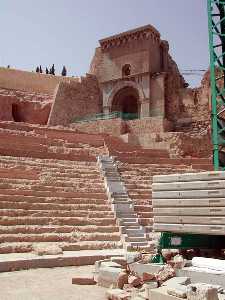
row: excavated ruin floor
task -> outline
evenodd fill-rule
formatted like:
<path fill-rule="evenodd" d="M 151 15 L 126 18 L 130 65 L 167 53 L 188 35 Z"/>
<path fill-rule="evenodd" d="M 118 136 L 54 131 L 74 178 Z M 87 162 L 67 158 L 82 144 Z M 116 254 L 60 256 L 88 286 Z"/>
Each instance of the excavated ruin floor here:
<path fill-rule="evenodd" d="M 58 267 L 74 265 L 80 266 L 89 264 L 93 264 L 97 260 L 104 259 L 108 257 L 124 255 L 124 249 L 108 249 L 104 250 L 93 250 L 71 251 L 66 251 L 62 254 L 56 255 L 47 255 L 39 256 L 32 253 L 18 253 L 0 254 L 0 272 L 7 272 L 12 270 L 27 269 L 49 267 Z"/>
<path fill-rule="evenodd" d="M 27 270 L 12 272 L 0 273 L 0 299 L 5 300 L 55 300 L 105 300 L 105 295 L 106 289 L 98 286 L 81 286 L 72 284 L 72 277 L 86 274 L 91 276 L 94 266 L 83 266 L 81 267 L 66 267 L 47 269 L 43 269 Z"/>

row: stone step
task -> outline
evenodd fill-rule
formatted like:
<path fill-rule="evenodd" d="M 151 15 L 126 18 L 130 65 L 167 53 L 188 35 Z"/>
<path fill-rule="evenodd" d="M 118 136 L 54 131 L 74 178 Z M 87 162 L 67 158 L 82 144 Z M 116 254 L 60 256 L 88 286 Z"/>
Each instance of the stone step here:
<path fill-rule="evenodd" d="M 39 204 L 48 205 L 46 204 L 55 205 L 60 205 L 59 209 L 60 207 L 61 209 L 61 205 L 71 207 L 71 209 L 82 207 L 87 208 L 90 204 L 90 207 L 95 206 L 105 206 L 109 207 L 108 200 L 104 199 L 85 198 L 79 197 L 81 198 L 72 197 L 68 198 L 64 197 L 44 197 L 25 195 L 15 195 L 11 194 L 7 195 L 1 194 L 3 190 L 0 190 L 0 204 L 3 200 L 3 202 L 22 203 L 31 204 L 33 203 L 39 205 Z"/>
<path fill-rule="evenodd" d="M 119 233 L 85 233 L 85 234 L 81 232 L 74 232 L 72 233 L 56 233 L 34 234 L 27 234 L 29 233 L 23 234 L 1 234 L 0 237 L 0 243 L 25 242 L 71 242 L 71 243 L 79 241 L 112 241 L 119 241 L 120 237 Z"/>
<path fill-rule="evenodd" d="M 80 241 L 82 242 L 72 243 L 68 243 L 63 245 L 62 248 L 65 251 L 73 251 L 86 250 L 90 250 L 107 249 L 115 249 L 122 248 L 122 245 L 120 241 L 86 241 L 84 242 Z"/>
<path fill-rule="evenodd" d="M 117 211 L 116 215 L 118 216 L 116 217 L 123 220 L 129 218 L 129 219 L 132 218 L 137 218 L 137 214 L 135 212 L 131 213 L 133 212 L 126 212 L 128 213 L 124 212 L 121 212 Z"/>
<path fill-rule="evenodd" d="M 140 199 L 141 200 L 149 200 L 153 197 L 152 196 L 150 193 L 145 195 L 146 194 L 130 194 L 128 190 L 129 197 L 134 201 L 136 201 Z"/>
<path fill-rule="evenodd" d="M 136 204 L 134 206 L 135 211 L 140 212 L 152 212 L 152 208 L 153 209 L 151 205 L 150 204 L 146 205 Z"/>
<path fill-rule="evenodd" d="M 143 236 L 126 236 L 125 238 L 125 242 L 129 242 L 127 243 L 134 242 L 139 242 L 137 243 L 142 242 L 146 242 L 146 238 L 143 234 Z"/>
<path fill-rule="evenodd" d="M 151 195 L 152 188 L 151 190 L 150 186 L 149 188 L 144 190 L 142 189 L 128 189 L 128 194 L 131 195 L 142 195 L 146 196 L 147 194 L 147 196 Z"/>
<path fill-rule="evenodd" d="M 129 227 L 132 226 L 140 224 L 138 222 L 138 221 L 133 222 L 131 221 L 125 221 L 121 223 L 120 222 L 118 223 L 122 226 Z"/>
<path fill-rule="evenodd" d="M 139 247 L 146 246 L 144 247 L 148 246 L 148 241 L 146 240 L 144 241 L 137 241 L 129 242 L 129 245 L 132 247 Z"/>
<path fill-rule="evenodd" d="M 144 227 L 140 229 L 138 229 L 126 228 L 125 233 L 129 236 L 131 236 L 129 237 L 141 235 L 145 236 L 145 231 Z"/>
<path fill-rule="evenodd" d="M 96 162 L 82 161 L 75 161 L 77 162 L 63 160 L 47 159 L 42 159 L 26 157 L 20 156 L 22 157 L 4 156 L 0 156 L 0 165 L 9 166 L 13 166 L 22 167 L 28 167 L 39 168 L 49 170 L 57 170 L 57 168 L 59 172 L 62 167 L 62 171 L 71 171 L 75 170 L 84 172 L 87 171 L 91 171 L 99 173 Z"/>
<path fill-rule="evenodd" d="M 41 225 L 43 226 L 37 225 L 24 225 L 0 226 L 0 234 L 15 234 L 19 233 L 26 234 L 35 234 L 56 233 L 71 233 L 75 231 L 86 233 L 97 233 L 95 232 L 102 233 L 112 233 L 119 232 L 119 228 L 118 226 L 114 226 L 110 225 L 106 226 L 86 225 L 73 227 L 75 226 L 59 225 Z"/>
<path fill-rule="evenodd" d="M 36 202 L 35 203 L 31 202 L 22 202 L 18 202 L 13 199 L 11 199 L 12 201 L 2 201 L 1 196 L 0 197 L 0 210 L 3 209 L 17 209 L 34 210 L 32 211 L 38 210 L 38 211 L 42 210 L 46 210 L 50 211 L 55 210 L 74 212 L 75 211 L 84 211 L 87 213 L 88 211 L 107 212 L 111 210 L 111 209 L 109 205 L 99 204 L 95 204 L 89 203 L 91 199 L 88 199 L 87 204 L 83 204 L 83 203 L 82 199 L 80 199 L 82 204 L 70 204 L 66 203 L 60 204 L 56 204 L 54 198 L 52 199 L 52 203 L 39 203 L 40 199 L 38 202 L 36 198 L 35 197 Z M 5 200 L 4 197 L 2 198 Z"/>
<path fill-rule="evenodd" d="M 106 201 L 107 199 L 106 194 L 104 193 L 97 193 L 93 194 L 93 192 L 78 192 L 50 191 L 39 191 L 24 189 L 16 189 L 18 190 L 12 189 L 0 189 L 0 194 L 3 195 L 17 195 L 30 196 L 45 197 L 68 198 L 87 198 L 92 199 L 93 196 L 95 200 L 96 199 L 101 199 Z"/>
<path fill-rule="evenodd" d="M 68 188 L 73 189 L 71 188 L 87 189 L 93 186 L 94 185 L 96 189 L 103 191 L 105 190 L 104 187 L 104 183 L 99 180 L 99 181 L 96 180 L 91 182 L 87 181 L 88 182 L 84 182 L 84 179 L 76 182 L 77 181 L 70 180 L 72 181 L 58 181 L 53 177 L 51 177 L 45 180 L 31 180 L 9 179 L 1 179 L 0 188 L 5 187 L 3 186 L 10 187 L 12 184 L 14 187 L 25 186 L 30 186 L 35 188 L 39 187 L 40 188 L 47 189 L 56 188 L 54 189 Z"/>
<path fill-rule="evenodd" d="M 9 209 L 0 209 L 0 215 L 1 217 L 5 216 L 12 217 L 22 217 L 20 216 L 26 217 L 24 216 L 31 217 L 85 217 L 94 218 L 109 217 L 113 218 L 114 216 L 113 212 L 109 211 L 111 210 L 105 211 L 86 211 L 88 210 L 83 211 L 79 210 L 77 211 L 55 210 L 39 210 Z"/>
<path fill-rule="evenodd" d="M 121 243 L 116 241 L 81 241 L 76 243 L 58 242 L 54 242 L 55 245 L 60 245 L 64 252 L 65 251 L 70 251 L 91 250 L 112 249 L 121 248 Z M 22 253 L 29 252 L 33 251 L 34 248 L 37 243 L 39 245 L 43 243 L 18 242 L 16 243 L 1 243 L 0 246 L 0 254 L 11 253 Z M 46 243 L 43 244 L 46 246 Z"/>
<path fill-rule="evenodd" d="M 10 226 L 11 225 L 51 225 L 74 225 L 78 226 L 95 225 L 106 226 L 110 224 L 114 225 L 116 224 L 115 219 L 116 218 L 105 218 L 99 217 L 101 218 L 75 217 L 19 217 L 21 218 L 13 217 L 2 217 L 0 220 L 0 225 Z"/>
<path fill-rule="evenodd" d="M 23 183 L 19 184 L 0 183 L 0 190 L 7 189 L 21 190 L 28 189 L 33 191 L 48 192 L 72 192 L 74 193 L 85 192 L 89 191 L 91 193 L 104 193 L 105 191 L 103 187 L 94 189 L 93 187 L 88 186 L 80 188 L 79 187 L 79 186 L 75 188 L 73 187 L 54 187 L 54 185 L 50 186 L 41 184 L 32 185 Z"/>
<path fill-rule="evenodd" d="M 143 226 L 145 226 L 152 225 L 153 224 L 153 220 L 154 219 L 150 218 L 139 217 L 139 224 Z"/>
<path fill-rule="evenodd" d="M 20 157 L 28 157 L 44 159 L 55 159 L 59 160 L 78 161 L 88 161 L 95 162 L 96 160 L 96 156 L 87 154 L 82 154 L 64 153 L 60 153 L 48 152 L 46 146 L 40 146 L 37 148 L 34 144 L 33 147 L 34 149 L 30 148 L 32 147 L 27 147 L 27 145 L 21 145 L 21 148 L 15 148 L 15 145 L 9 145 L 5 147 L 1 146 L 0 149 L 0 155 L 3 156 L 7 156 L 10 154 L 11 156 Z M 26 151 L 23 150 L 26 149 Z"/>
<path fill-rule="evenodd" d="M 143 212 L 137 211 L 138 217 L 143 218 L 153 218 L 153 210 L 152 208 L 152 212 Z"/>

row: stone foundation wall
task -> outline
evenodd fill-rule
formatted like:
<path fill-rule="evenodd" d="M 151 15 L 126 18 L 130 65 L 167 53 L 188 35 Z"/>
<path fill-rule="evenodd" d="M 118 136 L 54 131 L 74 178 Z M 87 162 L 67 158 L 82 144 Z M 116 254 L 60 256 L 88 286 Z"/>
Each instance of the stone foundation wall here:
<path fill-rule="evenodd" d="M 74 123 L 70 124 L 70 127 L 77 130 L 77 131 L 89 133 L 104 133 L 119 137 L 118 136 L 129 133 L 130 134 L 137 135 L 145 133 L 149 135 L 152 132 L 156 132 L 160 133 L 161 132 L 168 131 L 171 127 L 170 122 L 164 119 L 159 117 L 149 118 L 133 120 L 128 121 L 124 121 L 119 118 L 118 119 L 102 120 L 94 121 L 90 122 Z"/>
<path fill-rule="evenodd" d="M 120 119 L 114 119 L 112 120 L 100 120 L 89 122 L 77 123 L 73 123 L 69 126 L 74 129 L 75 129 L 80 132 L 87 133 L 102 133 L 109 134 L 113 136 L 119 136 L 126 133 L 127 131 L 127 126 L 126 122 Z"/>
<path fill-rule="evenodd" d="M 0 120 L 5 121 L 25 122 L 35 124 L 47 124 L 48 118 L 50 112 L 52 101 L 53 96 L 49 94 L 44 93 L 30 92 L 18 90 L 12 90 L 0 88 Z"/>
<path fill-rule="evenodd" d="M 130 134 L 126 137 L 126 141 L 131 144 L 135 145 L 139 145 L 147 149 L 161 149 L 169 151 L 171 157 L 177 158 L 182 157 L 187 157 L 185 158 L 193 157 L 200 158 L 207 157 L 211 157 L 212 153 L 212 147 L 210 134 L 206 132 L 201 134 L 191 133 L 185 132 L 187 133 L 181 132 L 166 132 L 164 133 L 159 133 L 145 134 L 134 135 Z"/>
<path fill-rule="evenodd" d="M 74 119 L 84 117 L 90 115 L 94 115 L 98 113 L 101 113 L 102 105 L 101 93 L 99 87 L 97 79 L 94 75 L 87 74 L 86 78 L 82 76 L 79 82 L 69 82 L 71 83 L 62 82 L 60 83 L 56 92 L 48 123 L 48 125 L 69 125 Z"/>

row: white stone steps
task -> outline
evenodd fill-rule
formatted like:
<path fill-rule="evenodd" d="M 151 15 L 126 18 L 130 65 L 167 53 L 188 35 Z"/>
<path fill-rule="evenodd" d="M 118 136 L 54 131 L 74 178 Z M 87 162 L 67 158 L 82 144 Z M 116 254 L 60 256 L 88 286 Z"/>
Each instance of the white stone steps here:
<path fill-rule="evenodd" d="M 221 216 L 216 215 L 210 216 L 206 216 L 202 217 L 194 215 L 188 216 L 184 216 L 176 215 L 170 216 L 166 215 L 164 216 L 162 215 L 158 216 L 154 216 L 154 222 L 156 223 L 160 223 L 179 224 L 192 224 L 215 225 L 225 225 L 225 217 L 223 213 Z"/>
<path fill-rule="evenodd" d="M 125 237 L 125 241 L 130 243 L 135 242 L 139 242 L 137 243 L 142 242 L 146 243 L 146 236 L 142 235 L 144 236 L 129 236 Z"/>

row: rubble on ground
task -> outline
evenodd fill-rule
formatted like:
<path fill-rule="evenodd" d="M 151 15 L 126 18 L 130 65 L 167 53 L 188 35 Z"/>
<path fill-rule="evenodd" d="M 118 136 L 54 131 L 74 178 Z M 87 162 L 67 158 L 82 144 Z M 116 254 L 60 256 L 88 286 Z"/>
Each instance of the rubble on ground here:
<path fill-rule="evenodd" d="M 106 300 L 141 300 L 145 299 L 158 300 L 176 300 L 177 298 L 191 300 L 212 300 L 225 299 L 220 297 L 225 292 L 222 286 L 213 284 L 199 283 L 193 283 L 190 277 L 185 276 L 177 278 L 176 271 L 184 267 L 187 262 L 182 256 L 175 251 L 166 251 L 167 262 L 163 265 L 151 264 L 150 262 L 153 255 L 149 253 L 127 253 L 126 258 L 122 257 L 114 257 L 110 259 L 102 260 L 95 263 L 94 281 L 100 286 L 108 288 L 106 295 Z M 134 265 L 138 265 L 139 270 L 141 268 L 143 272 L 135 271 Z M 145 271 L 145 267 L 149 267 L 149 271 Z"/>

